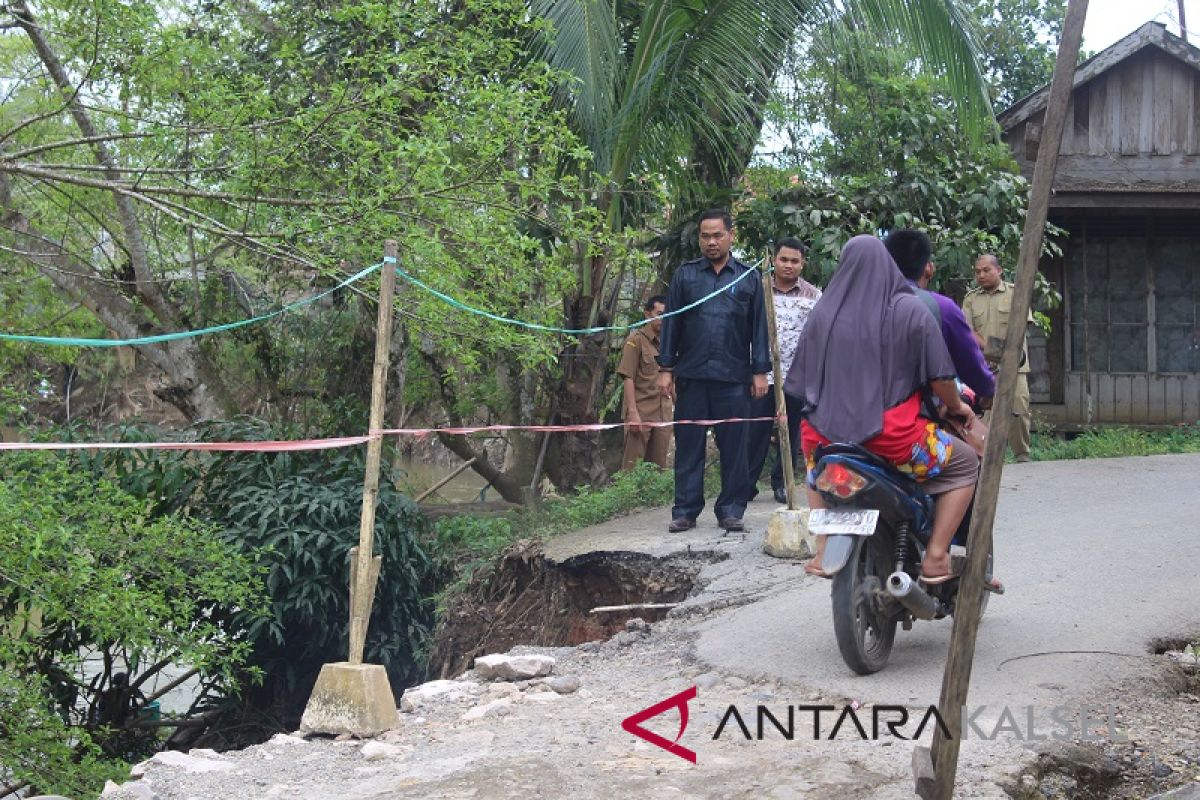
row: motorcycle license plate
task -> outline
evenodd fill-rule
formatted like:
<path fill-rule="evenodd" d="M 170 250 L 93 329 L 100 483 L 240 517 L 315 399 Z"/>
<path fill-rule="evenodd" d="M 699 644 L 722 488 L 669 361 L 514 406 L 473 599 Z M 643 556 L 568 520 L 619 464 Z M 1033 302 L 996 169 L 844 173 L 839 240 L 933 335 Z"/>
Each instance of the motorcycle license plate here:
<path fill-rule="evenodd" d="M 880 511 L 873 509 L 857 510 L 814 509 L 809 514 L 809 529 L 812 534 L 835 534 L 863 536 L 872 535 L 875 531 Z"/>

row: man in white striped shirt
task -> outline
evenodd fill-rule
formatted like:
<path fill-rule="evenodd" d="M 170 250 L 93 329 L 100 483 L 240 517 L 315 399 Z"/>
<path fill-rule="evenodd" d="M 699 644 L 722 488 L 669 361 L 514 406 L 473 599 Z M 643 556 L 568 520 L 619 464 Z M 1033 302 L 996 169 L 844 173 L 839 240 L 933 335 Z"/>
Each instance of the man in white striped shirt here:
<path fill-rule="evenodd" d="M 784 237 L 776 243 L 773 259 L 774 271 L 772 298 L 774 303 L 782 373 L 786 375 L 793 359 L 809 314 L 821 295 L 821 290 L 801 277 L 805 262 L 806 247 L 795 237 Z M 747 439 L 747 452 L 750 472 L 751 500 L 757 493 L 757 482 L 764 467 L 774 428 L 774 422 L 752 423 Z M 793 398 L 785 397 L 793 464 L 797 459 L 799 447 L 800 406 Z M 786 497 L 782 461 L 777 442 L 775 446 L 776 460 L 771 475 L 772 488 L 776 501 L 786 503 Z M 775 392 L 770 388 L 765 396 L 751 402 L 751 417 L 775 416 L 776 411 Z M 767 372 L 768 383 L 773 384 L 773 372 Z"/>

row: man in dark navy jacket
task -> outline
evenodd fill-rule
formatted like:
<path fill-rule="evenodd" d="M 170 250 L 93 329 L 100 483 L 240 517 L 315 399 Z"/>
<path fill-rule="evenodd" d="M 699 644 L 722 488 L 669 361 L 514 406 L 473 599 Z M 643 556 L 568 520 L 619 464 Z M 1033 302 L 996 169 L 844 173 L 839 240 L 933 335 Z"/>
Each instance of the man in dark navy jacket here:
<path fill-rule="evenodd" d="M 715 208 L 699 216 L 699 243 L 704 257 L 682 264 L 672 277 L 660 342 L 660 390 L 675 398 L 675 420 L 746 418 L 751 397 L 758 398 L 767 392 L 766 375 L 771 365 L 762 289 L 757 271 L 732 257 L 733 226 L 730 212 Z M 744 531 L 742 519 L 750 490 L 746 445 L 747 423 L 727 423 L 713 427 L 720 458 L 722 489 L 713 506 L 720 526 L 727 531 Z M 698 425 L 678 425 L 675 434 L 675 503 L 668 531 L 681 532 L 693 527 L 704 505 L 703 488 L 706 428 Z M 671 314 L 708 297 L 704 302 L 680 314 Z"/>

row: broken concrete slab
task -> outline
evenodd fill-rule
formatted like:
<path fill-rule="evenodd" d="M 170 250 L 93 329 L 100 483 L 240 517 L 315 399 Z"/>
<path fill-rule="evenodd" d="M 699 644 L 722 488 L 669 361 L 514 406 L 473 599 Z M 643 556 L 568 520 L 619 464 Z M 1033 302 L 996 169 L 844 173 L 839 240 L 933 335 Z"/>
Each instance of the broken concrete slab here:
<path fill-rule="evenodd" d="M 474 659 L 474 674 L 481 680 L 493 680 L 516 681 L 546 676 L 552 673 L 555 665 L 555 659 L 545 655 L 528 655 L 512 656 L 500 654 L 491 654 Z"/>
<path fill-rule="evenodd" d="M 405 691 L 401 699 L 400 710 L 409 713 L 428 706 L 432 702 L 440 699 L 455 700 L 478 693 L 481 687 L 477 683 L 469 681 L 441 680 L 434 680 L 410 688 Z"/>

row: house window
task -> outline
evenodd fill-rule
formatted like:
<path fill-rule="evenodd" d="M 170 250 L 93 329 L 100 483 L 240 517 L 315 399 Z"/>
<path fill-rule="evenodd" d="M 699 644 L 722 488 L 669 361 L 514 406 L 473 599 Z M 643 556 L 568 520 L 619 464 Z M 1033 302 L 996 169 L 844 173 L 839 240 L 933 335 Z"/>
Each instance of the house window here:
<path fill-rule="evenodd" d="M 1067 256 L 1067 296 L 1069 304 L 1072 370 L 1117 373 L 1165 373 L 1200 372 L 1200 240 L 1193 231 L 1200 230 L 1200 221 L 1190 218 L 1105 217 L 1084 219 L 1075 232 Z"/>
<path fill-rule="evenodd" d="M 1157 356 L 1157 372 L 1170 373 L 1200 372 L 1200 241 L 1176 238 L 1162 240 L 1155 260 L 1154 301 L 1156 312 L 1155 336 Z"/>

